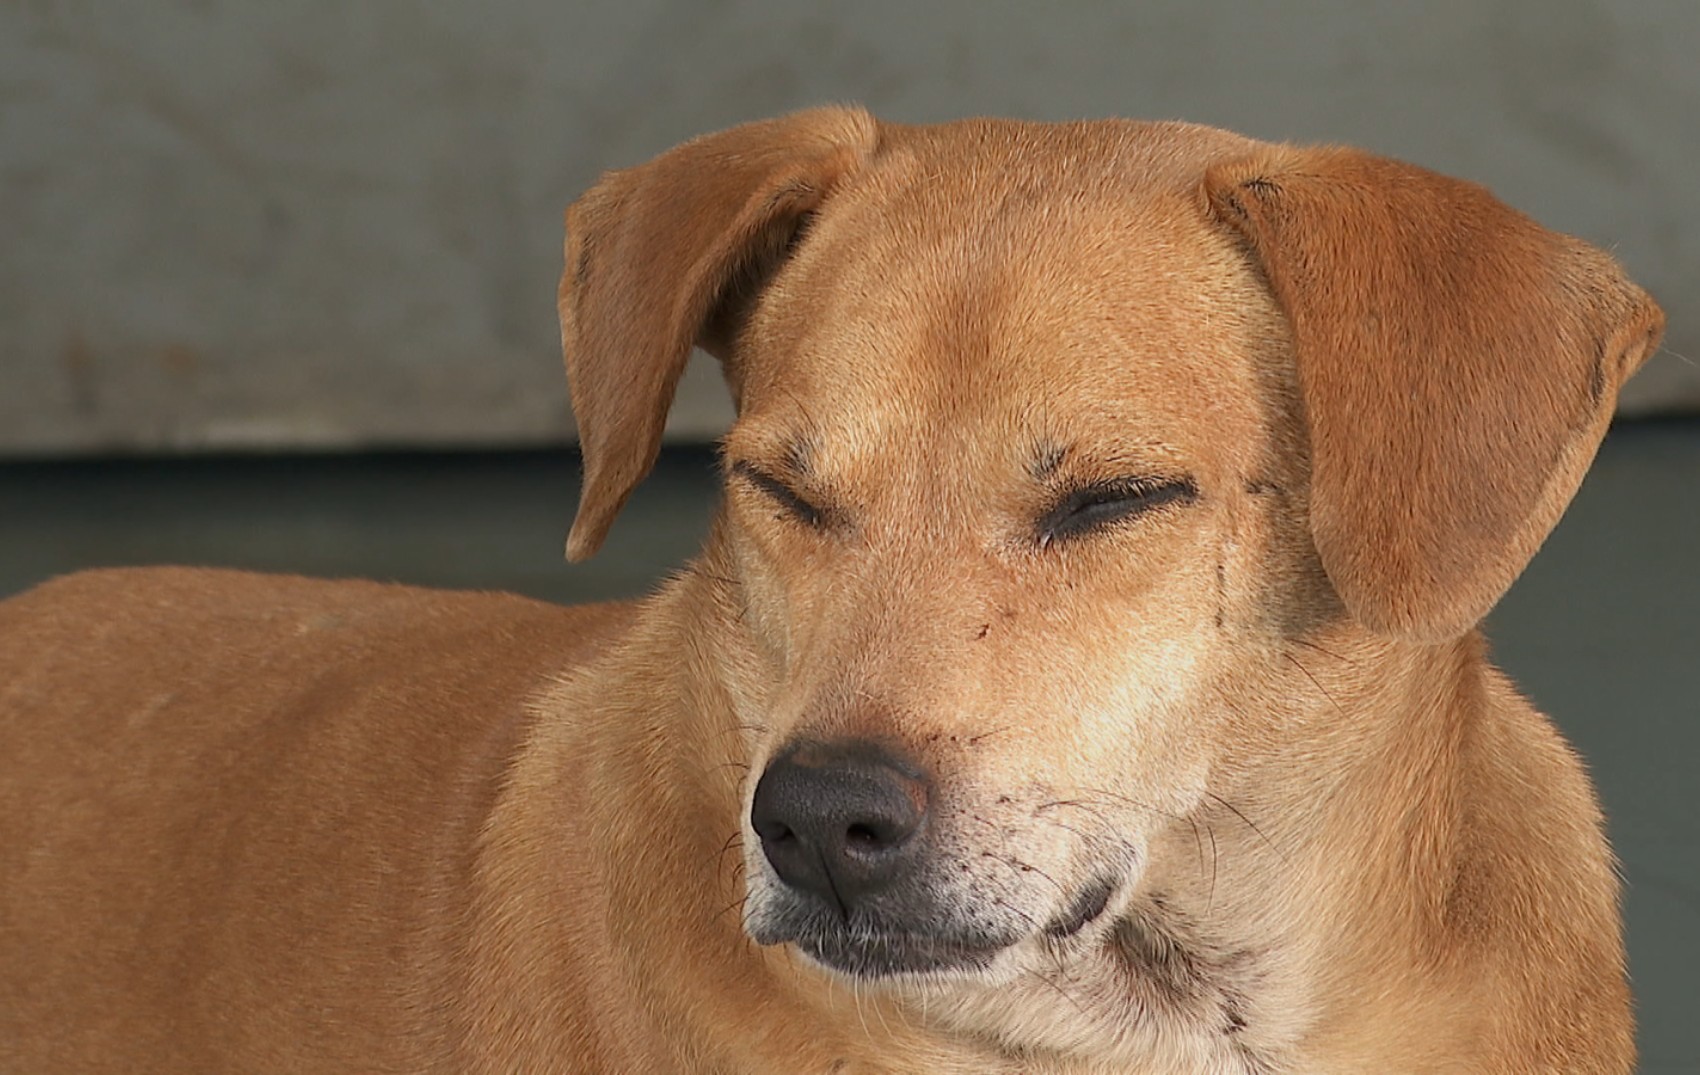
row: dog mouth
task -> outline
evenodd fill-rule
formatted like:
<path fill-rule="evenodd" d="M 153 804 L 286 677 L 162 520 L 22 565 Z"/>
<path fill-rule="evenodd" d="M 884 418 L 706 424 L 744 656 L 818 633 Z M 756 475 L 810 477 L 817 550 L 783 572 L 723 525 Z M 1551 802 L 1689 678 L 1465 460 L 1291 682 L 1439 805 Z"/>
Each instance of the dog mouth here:
<path fill-rule="evenodd" d="M 944 937 L 917 933 L 891 932 L 852 932 L 847 929 L 819 931 L 793 941 L 803 953 L 822 965 L 847 976 L 862 979 L 980 973 L 988 970 L 996 958 L 1013 943 L 999 940 Z"/>
<path fill-rule="evenodd" d="M 1106 916 L 1118 885 L 1102 878 L 1081 889 L 1061 912 L 1036 932 L 1027 936 L 977 931 L 958 933 L 933 932 L 908 926 L 898 927 L 813 918 L 805 923 L 793 921 L 790 929 L 758 930 L 757 943 L 791 943 L 811 960 L 837 973 L 862 980 L 903 977 L 960 977 L 988 973 L 1000 955 L 1029 937 L 1057 945 L 1078 936 Z"/>

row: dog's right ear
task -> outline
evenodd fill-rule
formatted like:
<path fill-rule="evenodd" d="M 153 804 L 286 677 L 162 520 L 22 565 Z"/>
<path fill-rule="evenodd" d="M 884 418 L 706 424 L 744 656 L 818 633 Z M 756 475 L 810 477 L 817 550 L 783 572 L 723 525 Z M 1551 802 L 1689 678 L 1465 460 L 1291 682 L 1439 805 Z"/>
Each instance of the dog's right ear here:
<path fill-rule="evenodd" d="M 566 264 L 558 292 L 563 348 L 585 469 L 580 504 L 566 547 L 569 560 L 582 560 L 597 551 L 618 511 L 655 462 L 668 409 L 693 344 L 721 354 L 736 336 L 736 316 L 809 211 L 874 152 L 878 135 L 876 122 L 860 109 L 824 108 L 741 126 L 685 143 L 643 165 L 607 174 L 567 210 Z"/>

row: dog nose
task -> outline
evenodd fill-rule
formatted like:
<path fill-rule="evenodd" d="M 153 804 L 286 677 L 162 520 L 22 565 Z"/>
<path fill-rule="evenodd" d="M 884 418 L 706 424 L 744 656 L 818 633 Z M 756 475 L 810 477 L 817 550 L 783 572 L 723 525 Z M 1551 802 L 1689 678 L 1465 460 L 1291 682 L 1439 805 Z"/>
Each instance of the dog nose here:
<path fill-rule="evenodd" d="M 918 836 L 927 816 L 929 784 L 916 768 L 882 748 L 863 742 L 834 744 L 805 744 L 785 750 L 768 765 L 756 788 L 750 818 L 769 862 L 784 884 L 820 897 L 846 917 L 857 903 L 892 885 L 907 872 L 917 855 Z"/>

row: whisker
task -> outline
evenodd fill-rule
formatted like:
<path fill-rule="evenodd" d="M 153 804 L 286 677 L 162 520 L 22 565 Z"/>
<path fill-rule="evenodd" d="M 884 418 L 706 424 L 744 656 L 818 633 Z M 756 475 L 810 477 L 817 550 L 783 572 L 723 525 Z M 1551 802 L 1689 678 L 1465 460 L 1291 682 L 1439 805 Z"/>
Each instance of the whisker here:
<path fill-rule="evenodd" d="M 1349 665 L 1356 666 L 1357 662 L 1341 654 L 1336 653 L 1321 645 L 1303 638 L 1296 637 L 1289 639 L 1292 643 L 1302 646 Z"/>
<path fill-rule="evenodd" d="M 1199 871 L 1202 873 L 1204 865 L 1203 847 L 1199 823 L 1196 818 L 1190 816 L 1186 820 L 1190 826 L 1194 840 Z"/>
<path fill-rule="evenodd" d="M 1700 366 L 1694 359 L 1667 346 L 1661 346 L 1658 353 L 1661 354 L 1668 354 L 1690 366 Z"/>
<path fill-rule="evenodd" d="M 1055 799 L 1046 802 L 1034 808 L 1031 815 L 1036 818 L 1041 814 L 1049 810 L 1057 808 L 1071 808 L 1080 810 L 1093 815 L 1108 827 L 1108 820 L 1097 806 L 1078 799 Z"/>
<path fill-rule="evenodd" d="M 871 1041 L 873 1037 L 867 1023 L 862 1001 L 859 978 L 851 978 L 851 988 L 855 1007 L 864 1036 Z"/>
<path fill-rule="evenodd" d="M 748 895 L 744 895 L 735 900 L 723 907 L 711 917 L 711 922 L 718 922 L 720 918 L 735 908 L 740 909 L 740 920 L 744 921 L 742 913 L 748 902 Z"/>
<path fill-rule="evenodd" d="M 1038 932 L 1038 923 L 1034 918 L 1019 908 L 1008 903 L 1000 896 L 995 896 L 992 901 L 993 905 L 1002 908 L 1021 919 L 1027 929 L 1031 932 Z"/>
<path fill-rule="evenodd" d="M 874 1010 L 879 1019 L 882 1029 L 887 1040 L 891 1040 L 895 1038 L 885 1013 L 885 1005 L 876 1000 L 873 1005 Z"/>
<path fill-rule="evenodd" d="M 741 847 L 742 833 L 735 830 L 718 851 L 712 856 L 711 861 L 717 862 L 736 847 Z"/>
<path fill-rule="evenodd" d="M 1217 794 L 1210 792 L 1205 792 L 1206 797 L 1230 812 L 1244 824 L 1282 858 L 1284 862 L 1289 861 L 1283 849 L 1278 845 L 1253 822 L 1238 808 Z"/>
<path fill-rule="evenodd" d="M 1103 789 L 1088 787 L 1082 787 L 1072 790 L 1088 800 L 1097 799 L 1122 803 L 1142 809 L 1174 821 L 1183 820 L 1183 815 L 1163 809 L 1146 802 Z"/>
<path fill-rule="evenodd" d="M 1282 656 L 1302 673 L 1343 718 L 1345 713 L 1332 696 L 1300 661 L 1290 653 L 1284 651 Z"/>
<path fill-rule="evenodd" d="M 1001 862 L 1015 870 L 1025 873 L 1036 873 L 1056 888 L 1059 892 L 1066 896 L 1068 892 L 1058 882 L 1042 869 L 1017 859 L 1008 858 L 989 851 L 981 851 L 981 857 L 988 858 Z"/>
<path fill-rule="evenodd" d="M 1035 820 L 1039 820 L 1053 827 L 1061 828 L 1074 834 L 1084 841 L 1091 842 L 1096 842 L 1098 837 L 1075 827 L 1051 818 L 1040 818 L 1035 814 Z"/>
<path fill-rule="evenodd" d="M 1204 829 L 1209 837 L 1211 849 L 1211 868 L 1210 883 L 1205 914 L 1209 915 L 1213 909 L 1217 881 L 1219 861 L 1219 855 L 1217 843 L 1212 826 L 1206 820 Z"/>
<path fill-rule="evenodd" d="M 1045 975 L 1033 970 L 1025 971 L 1026 976 L 1033 978 L 1053 990 L 1073 1007 L 1083 1017 L 1090 1018 L 1091 1014 L 1079 1001 L 1058 983 Z"/>
<path fill-rule="evenodd" d="M 1231 697 L 1226 693 L 1220 685 L 1213 683 L 1209 685 L 1216 695 L 1217 701 L 1230 712 L 1243 719 L 1247 719 L 1250 715 L 1247 710 L 1243 708 Z"/>

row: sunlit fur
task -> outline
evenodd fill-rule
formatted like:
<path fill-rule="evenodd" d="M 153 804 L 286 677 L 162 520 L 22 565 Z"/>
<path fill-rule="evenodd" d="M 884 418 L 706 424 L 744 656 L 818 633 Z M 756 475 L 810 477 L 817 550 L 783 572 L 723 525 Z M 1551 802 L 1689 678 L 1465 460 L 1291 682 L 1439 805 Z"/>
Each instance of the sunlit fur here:
<path fill-rule="evenodd" d="M 253 817 L 258 836 L 312 826 L 335 800 L 340 836 L 244 868 L 265 879 L 223 912 L 296 891 L 302 871 L 332 870 L 338 886 L 304 943 L 298 919 L 262 917 L 209 956 L 224 1007 L 88 984 L 69 957 L 139 910 L 89 897 L 38 910 L 85 874 L 146 880 L 184 855 L 182 830 L 151 827 L 108 856 L 41 867 L 8 896 L 58 948 L 29 957 L 139 1025 L 166 1024 L 226 1070 L 261 1070 L 278 1056 L 310 1070 L 1057 1075 L 1629 1071 L 1634 1053 L 1612 862 L 1583 768 L 1553 729 L 1489 665 L 1474 625 L 1532 555 L 1588 466 L 1616 393 L 1658 334 L 1658 310 L 1600 253 L 1546 231 L 1465 184 L 1352 151 L 1277 148 L 1186 124 L 965 124 L 909 129 L 832 108 L 724 132 L 603 180 L 570 212 L 562 323 L 588 474 L 570 553 L 591 554 L 653 459 L 674 380 L 696 340 L 722 358 L 739 412 L 722 446 L 725 493 L 701 556 L 637 607 L 547 614 L 513 599 L 395 596 L 387 622 L 460 624 L 411 652 L 370 642 L 358 676 L 319 687 L 311 711 L 394 744 L 383 761 L 305 761 L 299 781 L 193 790 L 197 810 Z M 927 873 L 940 921 L 1013 940 L 984 970 L 856 979 L 815 965 L 788 944 L 757 945 L 788 904 L 748 819 L 756 780 L 788 742 L 872 739 L 915 760 L 933 780 Z M 305 611 L 232 628 L 232 608 L 383 603 L 363 591 L 176 575 L 95 577 L 50 586 L 0 612 L 27 767 L 63 772 L 50 743 L 98 733 L 93 703 L 187 672 L 183 652 L 254 684 L 225 718 L 262 729 L 329 657 L 290 657 L 324 633 Z M 1192 493 L 1076 534 L 1040 526 L 1071 487 L 1185 480 Z M 41 1003 L 0 992 L 0 1065 L 35 1071 L 77 1015 Z M 78 676 L 63 658 L 78 623 L 130 607 L 171 608 L 188 627 L 130 632 L 103 648 L 101 677 Z M 36 784 L 0 804 L 8 848 L 55 816 L 57 792 Z M 391 800 L 455 743 L 463 712 L 480 767 Z M 102 775 L 177 749 L 169 738 L 128 743 L 71 792 L 99 802 Z M 1060 942 L 1044 931 L 1101 880 L 1116 886 L 1104 914 Z M 291 1007 L 245 967 L 259 958 L 313 1002 Z M 372 936 L 355 927 L 401 911 L 411 928 Z M 85 1059 L 113 1056 L 117 1033 L 82 1037 Z M 6 946 L 0 964 L 14 982 L 32 979 Z M 152 1037 L 147 1058 L 182 1056 Z"/>

